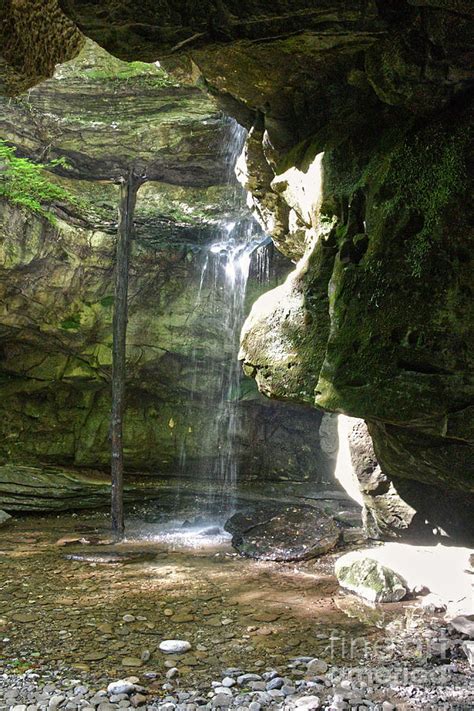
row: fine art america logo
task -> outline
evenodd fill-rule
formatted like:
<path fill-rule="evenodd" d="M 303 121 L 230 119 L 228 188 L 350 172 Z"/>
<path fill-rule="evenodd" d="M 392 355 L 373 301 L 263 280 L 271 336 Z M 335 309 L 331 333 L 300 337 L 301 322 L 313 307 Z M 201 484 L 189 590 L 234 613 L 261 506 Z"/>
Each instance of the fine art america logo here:
<path fill-rule="evenodd" d="M 327 645 L 321 655 L 326 660 L 332 659 L 331 679 L 337 683 L 346 680 L 362 683 L 368 687 L 377 686 L 403 687 L 418 686 L 456 685 L 456 676 L 451 669 L 449 652 L 450 640 L 440 632 L 435 638 L 419 636 L 415 632 L 411 635 L 397 635 L 394 629 L 392 637 L 395 641 L 384 639 L 369 639 L 363 636 L 355 637 L 347 634 L 343 631 L 334 629 L 327 638 Z M 430 665 L 425 664 L 429 659 Z"/>

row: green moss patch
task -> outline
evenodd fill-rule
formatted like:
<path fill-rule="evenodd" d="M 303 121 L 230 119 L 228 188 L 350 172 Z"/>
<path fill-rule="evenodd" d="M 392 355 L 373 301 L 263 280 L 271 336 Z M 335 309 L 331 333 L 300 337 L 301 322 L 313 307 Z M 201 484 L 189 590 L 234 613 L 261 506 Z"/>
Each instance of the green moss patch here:
<path fill-rule="evenodd" d="M 16 156 L 14 147 L 8 146 L 6 142 L 0 139 L 0 196 L 4 197 L 13 204 L 23 207 L 47 219 L 53 223 L 55 219 L 51 209 L 54 203 L 60 202 L 72 204 L 76 204 L 77 200 L 70 192 L 50 180 L 46 171 L 46 167 L 51 167 L 61 164 L 60 160 L 53 161 L 47 165 Z"/>

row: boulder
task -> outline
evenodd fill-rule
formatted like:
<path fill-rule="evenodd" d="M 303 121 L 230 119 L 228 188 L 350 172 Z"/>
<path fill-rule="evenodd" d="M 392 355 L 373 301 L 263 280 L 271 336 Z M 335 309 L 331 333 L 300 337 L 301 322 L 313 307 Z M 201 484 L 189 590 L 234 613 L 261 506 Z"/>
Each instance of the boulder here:
<path fill-rule="evenodd" d="M 340 536 L 340 532 L 333 519 L 319 509 L 310 507 L 285 505 L 276 503 L 264 505 L 242 512 L 235 513 L 225 524 L 224 529 L 233 535 L 232 544 L 242 556 L 265 560 L 282 561 L 304 560 L 317 557 L 327 552 L 336 546 Z"/>
<path fill-rule="evenodd" d="M 373 548 L 356 551 L 343 555 L 337 562 L 335 571 L 341 585 L 370 600 L 377 601 L 373 591 L 384 587 L 387 578 L 389 587 L 397 591 L 399 584 L 409 592 L 418 594 L 420 590 L 431 592 L 436 598 L 438 606 L 445 606 L 450 619 L 462 615 L 464 620 L 468 620 L 472 612 L 472 575 L 466 568 L 470 549 L 449 545 L 416 545 L 398 542 L 388 542 Z M 396 592 L 394 599 L 400 599 L 401 590 Z"/>
<path fill-rule="evenodd" d="M 341 586 L 372 602 L 395 602 L 404 598 L 408 591 L 405 581 L 394 571 L 368 556 L 366 552 L 353 552 L 342 556 L 336 563 L 335 572 Z"/>
<path fill-rule="evenodd" d="M 0 526 L 2 526 L 8 522 L 12 518 L 9 514 L 2 510 L 0 510 Z"/>
<path fill-rule="evenodd" d="M 453 618 L 450 622 L 450 626 L 454 628 L 456 631 L 466 635 L 471 639 L 474 639 L 474 615 L 460 615 Z"/>
<path fill-rule="evenodd" d="M 470 641 L 468 641 L 463 644 L 463 648 L 466 654 L 470 667 L 474 667 L 474 642 Z"/>

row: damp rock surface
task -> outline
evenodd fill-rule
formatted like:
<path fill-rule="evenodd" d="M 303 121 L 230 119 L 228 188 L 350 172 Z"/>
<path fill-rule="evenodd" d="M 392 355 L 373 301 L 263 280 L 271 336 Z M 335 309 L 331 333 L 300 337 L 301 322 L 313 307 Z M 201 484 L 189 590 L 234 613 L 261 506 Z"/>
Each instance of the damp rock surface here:
<path fill-rule="evenodd" d="M 303 560 L 314 558 L 327 552 L 336 546 L 340 536 L 340 531 L 332 518 L 328 516 L 320 509 L 278 504 L 260 505 L 252 509 L 234 514 L 225 524 L 225 529 L 232 534 L 232 545 L 243 556 L 265 560 L 282 561 Z"/>

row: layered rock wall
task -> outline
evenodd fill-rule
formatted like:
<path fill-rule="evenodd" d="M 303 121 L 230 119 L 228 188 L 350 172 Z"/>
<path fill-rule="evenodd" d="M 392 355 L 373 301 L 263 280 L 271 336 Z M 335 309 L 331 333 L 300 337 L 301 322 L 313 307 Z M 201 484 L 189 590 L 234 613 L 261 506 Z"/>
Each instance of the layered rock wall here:
<path fill-rule="evenodd" d="M 73 469 L 107 471 L 110 459 L 109 425 L 114 258 L 118 188 L 113 182 L 132 165 L 141 166 L 153 179 L 139 190 L 131 266 L 127 356 L 128 388 L 124 440 L 127 472 L 152 474 L 157 481 L 177 476 L 197 489 L 208 487 L 222 443 L 209 436 L 215 414 L 215 380 L 231 355 L 222 340 L 226 299 L 203 274 L 209 243 L 228 234 L 222 224 L 250 219 L 239 184 L 233 178 L 231 164 L 235 123 L 222 116 L 212 99 L 193 88 L 180 86 L 158 67 L 138 62 L 126 65 L 88 42 L 77 59 L 58 68 L 55 77 L 16 99 L 5 99 L 0 105 L 0 124 L 3 137 L 22 155 L 49 165 L 48 179 L 66 190 L 71 199 L 52 205 L 49 214 L 35 213 L 17 204 L 14 190 L 0 201 L 0 411 L 0 491 L 13 491 L 16 470 L 18 498 L 24 501 L 24 478 L 36 471 L 50 486 L 57 470 L 74 479 Z M 318 435 L 321 413 L 289 403 L 284 409 L 262 397 L 249 379 L 232 395 L 239 425 L 234 453 L 240 465 L 242 489 L 281 492 L 329 487 L 333 461 L 320 448 Z M 255 260 L 251 264 L 247 303 L 282 280 L 291 264 L 269 246 L 266 254 L 268 283 L 263 283 Z M 88 503 L 97 500 L 84 494 L 79 473 L 78 497 Z M 45 506 L 41 491 L 30 506 Z"/>
<path fill-rule="evenodd" d="M 419 507 L 426 485 L 438 493 L 419 514 L 433 530 L 454 534 L 459 519 L 464 535 L 473 536 L 472 524 L 460 510 L 474 501 L 473 450 L 472 176 L 472 44 L 474 13 L 471 2 L 431 0 L 322 2 L 265 2 L 147 3 L 135 6 L 110 0 L 99 5 L 78 0 L 63 0 L 60 7 L 85 33 L 125 59 L 160 59 L 179 77 L 206 87 L 226 110 L 252 129 L 242 176 L 253 193 L 254 210 L 286 254 L 300 261 L 285 285 L 256 306 L 245 329 L 242 354 L 246 368 L 265 394 L 359 417 L 367 420 L 377 455 L 388 481 L 408 483 L 403 494 L 408 506 Z M 294 168 L 309 179 L 307 188 L 296 189 Z M 321 161 L 323 179 L 314 179 L 316 162 Z"/>

